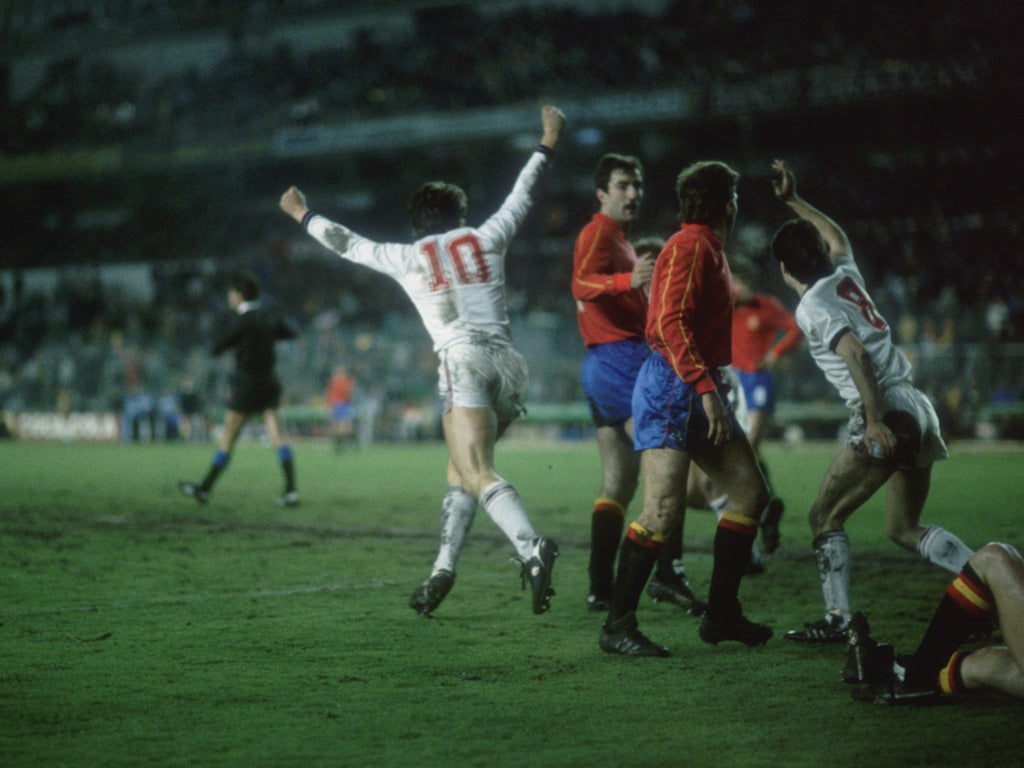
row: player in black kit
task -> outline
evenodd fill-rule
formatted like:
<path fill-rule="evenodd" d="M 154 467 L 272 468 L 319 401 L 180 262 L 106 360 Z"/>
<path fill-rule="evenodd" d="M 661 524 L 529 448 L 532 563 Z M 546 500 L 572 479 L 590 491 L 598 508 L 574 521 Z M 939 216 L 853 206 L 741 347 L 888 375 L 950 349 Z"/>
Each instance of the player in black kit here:
<path fill-rule="evenodd" d="M 278 411 L 281 392 L 281 385 L 275 373 L 275 341 L 296 338 L 297 331 L 279 315 L 260 304 L 260 284 L 255 275 L 247 271 L 238 271 L 230 277 L 227 294 L 228 302 L 234 314 L 213 345 L 215 356 L 234 348 L 235 366 L 231 379 L 222 435 L 206 476 L 199 484 L 180 480 L 179 489 L 202 504 L 208 500 L 213 484 L 229 462 L 231 451 L 244 425 L 251 415 L 262 414 L 268 436 L 275 448 L 285 479 L 285 489 L 278 501 L 281 506 L 297 506 L 299 499 L 296 489 L 293 454 L 284 436 Z"/>

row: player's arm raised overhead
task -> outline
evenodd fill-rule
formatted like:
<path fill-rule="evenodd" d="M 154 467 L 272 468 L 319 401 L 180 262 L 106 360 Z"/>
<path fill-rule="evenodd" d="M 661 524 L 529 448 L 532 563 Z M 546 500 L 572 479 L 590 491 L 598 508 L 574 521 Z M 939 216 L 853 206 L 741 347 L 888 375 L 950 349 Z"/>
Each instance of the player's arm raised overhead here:
<path fill-rule="evenodd" d="M 565 117 L 562 111 L 553 105 L 544 105 L 541 110 L 541 116 L 543 131 L 542 138 L 540 144 L 550 149 L 554 149 L 559 139 L 565 123 Z"/>
<path fill-rule="evenodd" d="M 534 201 L 534 188 L 554 153 L 554 149 L 559 139 L 565 123 L 565 117 L 561 110 L 551 105 L 544 105 L 541 109 L 542 135 L 539 145 L 521 171 L 512 189 L 499 210 L 480 226 L 479 230 L 484 237 L 489 238 L 496 250 L 504 251 L 521 224 Z"/>
<path fill-rule="evenodd" d="M 280 206 L 283 211 L 301 224 L 305 216 L 309 211 L 307 204 L 305 195 L 295 186 L 291 186 L 282 196 L 280 200 Z"/>
<path fill-rule="evenodd" d="M 795 176 L 783 160 L 775 159 L 772 164 L 773 169 L 779 172 L 780 177 L 772 182 L 776 197 L 788 206 L 795 214 L 811 223 L 829 246 L 829 257 L 834 262 L 843 256 L 852 258 L 852 249 L 846 234 L 838 224 L 825 214 L 798 196 Z"/>

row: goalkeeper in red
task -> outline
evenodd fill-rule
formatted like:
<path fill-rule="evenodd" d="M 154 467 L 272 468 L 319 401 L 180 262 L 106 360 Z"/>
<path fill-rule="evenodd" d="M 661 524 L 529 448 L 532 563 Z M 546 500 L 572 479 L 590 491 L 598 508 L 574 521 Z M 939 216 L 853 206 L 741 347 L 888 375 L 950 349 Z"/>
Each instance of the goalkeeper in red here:
<path fill-rule="evenodd" d="M 438 393 L 444 403 L 442 422 L 448 450 L 447 489 L 442 508 L 441 546 L 429 577 L 412 595 L 409 607 L 427 616 L 443 601 L 454 583 L 457 559 L 479 503 L 514 546 L 524 584 L 531 584 L 533 613 L 540 614 L 549 608 L 552 569 L 559 550 L 553 540 L 537 534 L 513 485 L 495 473 L 493 465 L 494 443 L 523 411 L 522 401 L 527 385 L 527 366 L 511 340 L 505 294 L 505 259 L 508 246 L 532 206 L 536 185 L 549 164 L 564 124 L 564 115 L 552 105 L 541 108 L 542 137 L 500 209 L 478 227 L 466 226 L 467 198 L 458 186 L 441 182 L 426 182 L 414 195 L 410 205 L 416 241 L 412 244 L 376 243 L 308 209 L 304 194 L 292 186 L 281 197 L 279 206 L 319 242 L 339 256 L 394 278 L 402 287 L 418 311 L 439 358 Z"/>

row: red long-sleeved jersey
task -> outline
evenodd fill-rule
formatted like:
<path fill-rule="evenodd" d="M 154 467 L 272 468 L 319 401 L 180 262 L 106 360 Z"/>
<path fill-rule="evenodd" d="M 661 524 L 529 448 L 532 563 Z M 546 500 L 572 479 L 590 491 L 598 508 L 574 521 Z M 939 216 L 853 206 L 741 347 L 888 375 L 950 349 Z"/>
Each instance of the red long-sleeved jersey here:
<path fill-rule="evenodd" d="M 732 365 L 735 369 L 750 373 L 757 372 L 759 362 L 770 349 L 779 358 L 799 345 L 803 337 L 794 317 L 781 303 L 771 296 L 757 293 L 753 295 L 748 303 L 736 303 L 733 312 L 732 337 Z M 775 343 L 780 331 L 785 335 Z"/>
<path fill-rule="evenodd" d="M 577 317 L 581 335 L 586 346 L 625 340 L 643 338 L 648 302 L 643 290 L 631 288 L 630 283 L 636 259 L 635 251 L 622 229 L 613 219 L 599 211 L 581 231 L 575 243 L 572 293 L 577 305 Z"/>
<path fill-rule="evenodd" d="M 646 334 L 647 342 L 666 359 L 681 379 L 694 386 L 701 395 L 715 389 L 712 371 L 730 363 L 733 302 L 731 275 L 721 241 L 706 224 L 685 224 L 668 240 L 656 263 L 652 280 Z"/>

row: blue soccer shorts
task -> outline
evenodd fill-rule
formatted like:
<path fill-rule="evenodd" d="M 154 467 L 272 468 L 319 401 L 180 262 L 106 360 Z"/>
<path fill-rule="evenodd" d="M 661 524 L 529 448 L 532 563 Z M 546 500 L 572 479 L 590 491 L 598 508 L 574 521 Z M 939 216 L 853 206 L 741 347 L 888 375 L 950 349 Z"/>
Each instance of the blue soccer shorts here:
<path fill-rule="evenodd" d="M 669 448 L 695 454 L 714 447 L 708 438 L 709 422 L 702 403 L 702 396 L 695 387 L 682 381 L 660 353 L 653 353 L 641 368 L 634 390 L 632 404 L 634 423 L 634 448 L 639 451 L 651 448 Z M 742 434 L 742 430 L 728 401 L 728 394 L 716 370 L 713 375 L 718 387 L 718 393 L 732 422 L 734 435 Z"/>
<path fill-rule="evenodd" d="M 641 367 L 650 354 L 650 349 L 645 342 L 638 340 L 625 340 L 592 346 L 587 349 L 581 368 L 581 379 L 583 391 L 588 402 L 595 427 L 616 426 L 623 423 L 632 416 L 632 399 L 634 384 Z"/>
<path fill-rule="evenodd" d="M 774 376 L 770 371 L 764 370 L 753 372 L 749 372 L 733 369 L 742 389 L 747 411 L 763 411 L 770 415 L 775 411 L 775 395 Z"/>

